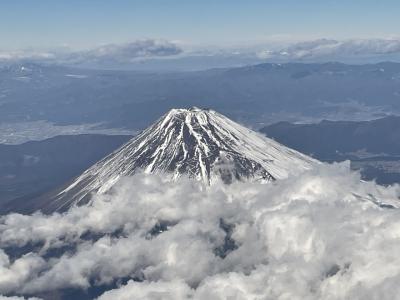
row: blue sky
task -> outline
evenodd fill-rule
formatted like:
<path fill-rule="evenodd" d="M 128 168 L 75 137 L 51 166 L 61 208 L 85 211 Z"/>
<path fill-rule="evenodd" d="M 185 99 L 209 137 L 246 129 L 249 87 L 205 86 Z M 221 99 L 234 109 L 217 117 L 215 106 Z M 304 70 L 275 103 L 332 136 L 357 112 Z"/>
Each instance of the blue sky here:
<path fill-rule="evenodd" d="M 68 46 L 74 48 L 83 48 L 109 43 L 121 43 L 144 38 L 159 38 L 197 44 L 209 44 L 220 45 L 250 41 L 254 42 L 272 39 L 306 39 L 322 37 L 342 39 L 351 38 L 384 38 L 398 36 L 400 25 L 400 0 L 354 0 L 350 1 L 310 0 L 299 1 L 291 0 L 270 1 L 252 0 L 203 0 L 199 1 L 159 0 L 128 1 L 124 0 L 63 0 L 5 0 L 0 2 L 0 49 L 42 48 Z"/>

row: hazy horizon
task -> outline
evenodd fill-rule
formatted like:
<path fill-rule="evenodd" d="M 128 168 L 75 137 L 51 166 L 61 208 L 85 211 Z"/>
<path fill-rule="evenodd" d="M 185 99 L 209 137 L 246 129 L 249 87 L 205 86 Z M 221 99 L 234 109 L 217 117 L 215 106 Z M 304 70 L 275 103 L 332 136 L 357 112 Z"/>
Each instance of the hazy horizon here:
<path fill-rule="evenodd" d="M 152 69 L 166 69 L 174 69 L 174 62 L 180 67 L 184 64 L 197 65 L 186 69 L 198 69 L 201 64 L 211 67 L 253 64 L 266 61 L 273 62 L 303 61 L 307 62 L 338 61 L 352 63 L 364 63 L 382 61 L 400 61 L 400 35 L 396 30 L 400 25 L 396 12 L 400 9 L 400 3 L 392 0 L 383 2 L 369 1 L 293 1 L 267 1 L 255 0 L 250 2 L 228 1 L 156 1 L 120 1 L 116 3 L 108 1 L 8 1 L 2 4 L 0 15 L 0 62 L 29 61 L 85 66 L 140 69 L 140 61 L 151 61 Z M 218 64 L 210 60 L 223 61 Z"/>

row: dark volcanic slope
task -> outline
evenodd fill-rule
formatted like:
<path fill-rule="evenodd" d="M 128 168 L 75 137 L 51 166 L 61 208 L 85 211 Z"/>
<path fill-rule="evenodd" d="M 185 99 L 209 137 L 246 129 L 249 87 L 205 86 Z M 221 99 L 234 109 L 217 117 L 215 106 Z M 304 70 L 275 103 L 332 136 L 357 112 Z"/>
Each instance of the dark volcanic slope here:
<path fill-rule="evenodd" d="M 17 145 L 0 145 L 0 211 L 3 204 L 15 198 L 40 193 L 52 189 L 76 176 L 91 165 L 117 148 L 131 138 L 130 136 L 85 135 L 76 135 L 74 136 L 60 136 L 41 141 L 35 141 Z"/>
<path fill-rule="evenodd" d="M 368 65 L 348 65 L 336 63 L 316 64 L 291 64 L 265 64 L 227 69 L 217 69 L 199 72 L 169 73 L 141 73 L 129 71 L 111 71 L 89 70 L 37 65 L 14 66 L 0 69 L 0 90 L 1 100 L 0 121 L 5 122 L 19 122 L 25 120 L 47 120 L 58 124 L 107 123 L 115 127 L 144 128 L 166 111 L 175 107 L 201 106 L 213 108 L 234 119 L 251 123 L 285 119 L 288 120 L 299 117 L 348 117 L 362 114 L 381 116 L 383 111 L 400 111 L 399 91 L 400 73 L 400 63 L 384 63 Z"/>
<path fill-rule="evenodd" d="M 332 121 L 325 121 L 315 124 L 293 124 L 286 122 L 277 123 L 263 128 L 261 132 L 287 146 L 309 154 L 313 154 L 317 158 L 323 160 L 343 157 L 343 154 L 353 153 L 362 150 L 367 152 L 376 154 L 383 153 L 390 155 L 400 155 L 400 117 L 393 116 L 371 121 L 354 122 Z"/>
<path fill-rule="evenodd" d="M 277 123 L 266 127 L 260 130 L 266 135 L 287 146 L 307 154 L 311 155 L 320 160 L 325 161 L 336 161 L 351 160 L 353 169 L 360 169 L 365 179 L 370 180 L 375 179 L 378 183 L 385 184 L 400 183 L 400 117 L 393 116 L 370 121 L 354 122 L 332 121 L 325 121 L 315 124 L 293 124 L 286 122 Z"/>

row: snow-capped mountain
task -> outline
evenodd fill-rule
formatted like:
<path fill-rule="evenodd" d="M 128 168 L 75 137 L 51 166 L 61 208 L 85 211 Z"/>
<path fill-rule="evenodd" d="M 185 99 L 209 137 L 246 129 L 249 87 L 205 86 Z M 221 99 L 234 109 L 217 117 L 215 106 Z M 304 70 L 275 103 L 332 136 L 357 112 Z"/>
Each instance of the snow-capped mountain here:
<path fill-rule="evenodd" d="M 123 176 L 131 175 L 137 172 L 152 173 L 164 173 L 174 179 L 185 175 L 210 184 L 220 178 L 227 183 L 233 180 L 246 180 L 269 181 L 286 177 L 290 174 L 295 174 L 310 168 L 317 162 L 313 159 L 294 150 L 290 149 L 247 128 L 214 111 L 192 108 L 190 109 L 173 109 L 162 117 L 151 126 L 117 150 L 91 167 L 58 194 L 51 204 L 53 210 L 62 210 L 75 204 L 81 204 L 87 202 L 91 193 L 103 193 L 107 191 Z"/>

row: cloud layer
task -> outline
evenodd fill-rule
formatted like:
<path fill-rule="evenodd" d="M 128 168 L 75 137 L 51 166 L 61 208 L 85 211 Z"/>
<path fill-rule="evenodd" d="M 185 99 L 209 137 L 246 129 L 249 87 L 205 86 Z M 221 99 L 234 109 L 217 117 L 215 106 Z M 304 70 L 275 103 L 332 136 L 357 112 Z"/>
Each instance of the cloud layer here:
<path fill-rule="evenodd" d="M 183 51 L 179 46 L 172 42 L 164 40 L 145 39 L 147 40 L 139 40 L 124 44 L 110 44 L 83 51 L 72 51 L 67 49 L 63 49 L 50 51 L 41 51 L 27 50 L 3 52 L 0 51 L 0 61 L 30 61 L 67 64 L 88 64 L 92 63 L 103 64 L 122 64 L 131 63 L 139 59 L 150 58 L 158 58 L 178 55 Z"/>
<path fill-rule="evenodd" d="M 173 68 L 180 65 L 203 64 L 208 67 L 217 66 L 221 63 L 229 64 L 223 66 L 234 66 L 246 64 L 254 64 L 266 61 L 275 62 L 291 62 L 302 61 L 311 62 L 332 61 L 355 62 L 372 62 L 388 60 L 400 61 L 400 39 L 356 39 L 344 40 L 324 39 L 310 40 L 299 42 L 273 42 L 266 46 L 258 45 L 235 48 L 225 47 L 221 48 L 215 47 L 202 48 L 190 47 L 183 48 L 175 42 L 165 40 L 148 39 L 139 40 L 124 44 L 110 44 L 82 51 L 75 51 L 65 48 L 49 51 L 28 50 L 0 52 L 0 62 L 17 62 L 26 61 L 44 63 L 55 63 L 69 65 L 107 67 L 141 67 L 145 59 L 148 64 L 151 60 L 154 70 L 166 64 Z M 160 58 L 170 58 L 171 61 L 160 60 Z"/>
<path fill-rule="evenodd" d="M 394 299 L 400 292 L 398 282 L 400 275 L 399 241 L 400 237 L 400 210 L 381 207 L 381 202 L 397 206 L 400 193 L 400 186 L 383 187 L 371 182 L 362 182 L 358 174 L 350 172 L 347 164 L 323 165 L 312 171 L 271 184 L 237 183 L 230 185 L 215 185 L 208 188 L 196 182 L 184 179 L 177 182 L 169 182 L 156 175 L 139 175 L 121 180 L 111 194 L 96 197 L 92 207 L 76 207 L 64 214 L 43 215 L 39 213 L 29 216 L 14 214 L 0 217 L 0 294 L 32 296 L 40 292 L 70 288 L 88 289 L 94 286 L 112 287 L 101 295 L 100 299 L 343 299 Z"/>
<path fill-rule="evenodd" d="M 318 40 L 314 40 L 296 43 L 284 48 L 271 50 L 265 50 L 258 52 L 258 57 L 266 59 L 302 60 L 317 60 L 321 59 L 332 60 L 338 59 L 377 56 L 386 57 L 384 56 L 395 54 L 400 54 L 400 40 L 396 39 L 358 39 L 341 41 L 328 39 L 320 39 Z"/>
<path fill-rule="evenodd" d="M 163 40 L 139 40 L 137 41 L 120 45 L 107 45 L 96 48 L 92 50 L 81 52 L 73 53 L 69 58 L 72 62 L 77 63 L 116 63 L 120 64 L 127 63 L 132 63 L 138 59 L 160 57 L 174 56 L 179 54 L 183 51 L 177 45 L 171 42 Z"/>

